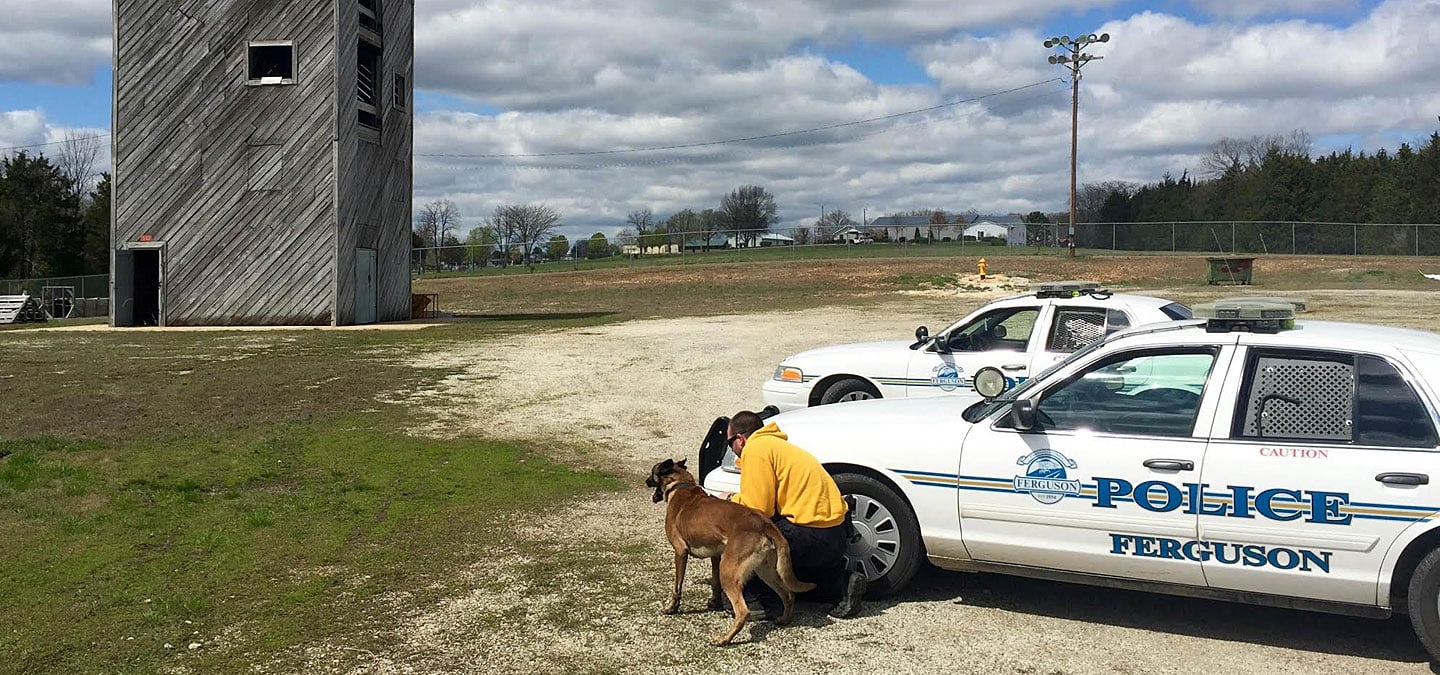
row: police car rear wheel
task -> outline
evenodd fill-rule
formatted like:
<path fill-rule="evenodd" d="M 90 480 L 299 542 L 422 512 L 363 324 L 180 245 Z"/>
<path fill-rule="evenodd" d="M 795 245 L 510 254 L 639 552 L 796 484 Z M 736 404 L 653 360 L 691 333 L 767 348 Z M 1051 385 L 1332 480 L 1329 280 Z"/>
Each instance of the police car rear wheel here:
<path fill-rule="evenodd" d="M 854 532 L 847 547 L 845 561 L 847 569 L 864 573 L 869 583 L 868 597 L 885 597 L 901 590 L 913 578 L 921 559 L 921 541 L 918 523 L 906 502 L 888 486 L 868 476 L 857 474 L 839 474 L 834 478 L 851 510 Z"/>
<path fill-rule="evenodd" d="M 821 399 L 821 404 L 826 405 L 840 402 L 880 398 L 864 381 L 852 378 L 838 381 L 827 388 Z"/>
<path fill-rule="evenodd" d="M 1407 600 L 1408 610 L 1413 629 L 1432 659 L 1440 661 L 1440 548 L 1430 552 L 1419 564 L 1410 580 L 1407 591 Z"/>

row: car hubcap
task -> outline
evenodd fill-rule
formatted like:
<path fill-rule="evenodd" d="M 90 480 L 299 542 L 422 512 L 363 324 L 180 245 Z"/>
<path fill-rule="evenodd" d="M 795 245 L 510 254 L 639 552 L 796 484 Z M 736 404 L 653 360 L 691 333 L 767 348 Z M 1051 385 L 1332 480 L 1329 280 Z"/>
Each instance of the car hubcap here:
<path fill-rule="evenodd" d="M 864 573 L 868 581 L 876 581 L 885 575 L 896 562 L 900 548 L 899 532 L 893 514 L 879 502 L 865 495 L 846 495 L 845 499 L 851 508 L 853 533 L 847 545 L 845 559 L 847 569 Z"/>
<path fill-rule="evenodd" d="M 843 402 L 847 401 L 866 400 L 874 399 L 874 396 L 868 392 L 862 391 L 854 391 L 846 394 L 840 397 L 839 401 Z"/>

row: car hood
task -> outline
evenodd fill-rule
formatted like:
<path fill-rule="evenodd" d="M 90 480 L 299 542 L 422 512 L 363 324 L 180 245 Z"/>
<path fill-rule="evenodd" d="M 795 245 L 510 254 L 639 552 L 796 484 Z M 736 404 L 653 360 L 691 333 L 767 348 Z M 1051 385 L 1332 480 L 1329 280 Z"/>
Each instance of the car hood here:
<path fill-rule="evenodd" d="M 969 426 L 961 417 L 964 410 L 979 398 L 965 397 L 935 397 L 914 399 L 879 399 L 832 404 L 786 412 L 772 418 L 791 439 L 804 448 L 806 439 L 822 439 L 827 443 L 835 442 L 850 445 L 857 440 L 884 438 L 891 444 L 899 436 L 911 438 L 944 438 Z"/>
<path fill-rule="evenodd" d="M 875 342 L 853 343 L 829 346 L 810 350 L 793 355 L 785 359 L 785 364 L 805 360 L 821 361 L 837 357 L 848 357 L 863 353 L 906 352 L 913 341 L 881 341 Z"/>
<path fill-rule="evenodd" d="M 781 365 L 799 368 L 808 376 L 823 376 L 841 373 L 859 375 L 872 378 L 879 377 L 905 377 L 912 353 L 908 348 L 911 342 L 898 341 L 843 344 L 814 349 L 787 357 Z"/>

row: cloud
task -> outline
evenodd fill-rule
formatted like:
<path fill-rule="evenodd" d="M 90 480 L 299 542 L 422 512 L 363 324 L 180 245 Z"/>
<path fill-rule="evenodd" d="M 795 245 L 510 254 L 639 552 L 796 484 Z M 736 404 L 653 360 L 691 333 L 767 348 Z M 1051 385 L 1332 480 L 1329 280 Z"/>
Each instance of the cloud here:
<path fill-rule="evenodd" d="M 562 212 L 568 238 L 618 230 L 628 212 L 649 207 L 662 218 L 682 208 L 714 208 L 727 192 L 747 183 L 764 186 L 776 196 L 784 225 L 810 224 L 822 208 L 872 216 L 923 207 L 988 212 L 1063 211 L 1068 197 L 1070 97 L 1064 69 L 1046 63 L 1040 26 L 1077 14 L 1113 17 L 1096 28 L 1115 37 L 1092 51 L 1106 58 L 1086 66 L 1080 100 L 1079 181 L 1148 181 L 1198 167 L 1206 147 L 1217 138 L 1307 130 L 1318 138 L 1385 139 L 1432 129 L 1440 98 L 1426 49 L 1440 39 L 1440 0 L 1390 0 L 1360 12 L 1352 0 L 1262 0 L 1256 3 L 1190 2 L 1220 20 L 1153 11 L 1130 13 L 1111 0 L 974 3 L 949 0 L 776 0 L 764 3 L 678 3 L 667 0 L 421 0 L 417 5 L 416 86 L 498 114 L 436 109 L 415 115 L 416 202 L 453 198 L 472 227 L 503 203 L 546 203 Z M 108 2 L 22 0 L 7 16 L 0 35 L 50 35 L 73 53 L 43 56 L 49 42 L 31 37 L 0 47 L 0 78 L 14 69 L 47 82 L 86 76 L 108 56 Z M 856 41 L 905 51 L 932 83 L 884 85 L 867 76 L 865 63 L 846 54 Z M 23 112 L 0 119 L 0 133 L 20 140 L 51 141 L 56 126 Z M 743 140 L 648 152 L 630 150 L 731 140 Z"/>
<path fill-rule="evenodd" d="M 0 24 L 0 82 L 9 81 L 64 85 L 84 84 L 91 80 L 97 66 L 109 63 L 111 56 L 111 0 L 4 0 L 3 20 Z"/>
<path fill-rule="evenodd" d="M 1291 14 L 1341 12 L 1354 10 L 1360 3 L 1356 0 L 1248 0 L 1241 2 L 1233 0 L 1192 0 L 1191 4 L 1213 16 L 1230 18 L 1247 19 L 1255 17 Z"/>
<path fill-rule="evenodd" d="M 100 147 L 94 166 L 94 180 L 98 180 L 99 173 L 111 171 L 111 148 L 108 135 L 109 130 L 58 125 L 48 120 L 44 112 L 36 110 L 0 111 L 0 158 L 10 157 L 22 152 L 32 156 L 45 155 L 53 160 L 60 155 L 63 143 L 70 137 L 104 136 L 99 139 Z"/>

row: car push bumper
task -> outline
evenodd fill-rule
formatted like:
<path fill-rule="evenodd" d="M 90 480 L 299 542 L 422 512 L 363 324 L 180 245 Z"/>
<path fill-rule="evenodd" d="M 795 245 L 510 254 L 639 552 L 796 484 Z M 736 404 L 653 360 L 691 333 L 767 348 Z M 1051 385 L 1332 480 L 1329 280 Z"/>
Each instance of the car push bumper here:
<path fill-rule="evenodd" d="M 735 465 L 735 455 L 729 451 L 727 434 L 729 422 L 728 415 L 716 418 L 702 440 L 699 451 L 698 460 L 699 476 L 703 488 L 708 492 L 715 495 L 725 492 L 739 492 L 739 470 Z M 756 413 L 763 419 L 767 419 L 781 412 L 775 405 L 767 405 Z"/>

